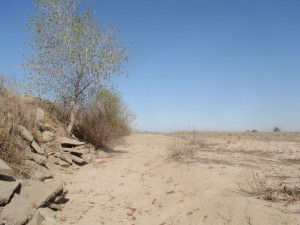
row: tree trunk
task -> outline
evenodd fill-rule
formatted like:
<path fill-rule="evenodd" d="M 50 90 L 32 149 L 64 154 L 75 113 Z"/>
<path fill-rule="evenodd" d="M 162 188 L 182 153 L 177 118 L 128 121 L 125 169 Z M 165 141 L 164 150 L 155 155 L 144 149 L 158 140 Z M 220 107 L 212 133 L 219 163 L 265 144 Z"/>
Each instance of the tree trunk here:
<path fill-rule="evenodd" d="M 75 123 L 76 117 L 76 105 L 74 100 L 73 102 L 72 100 L 71 105 L 70 119 L 67 129 L 68 133 L 72 135 L 73 128 Z"/>

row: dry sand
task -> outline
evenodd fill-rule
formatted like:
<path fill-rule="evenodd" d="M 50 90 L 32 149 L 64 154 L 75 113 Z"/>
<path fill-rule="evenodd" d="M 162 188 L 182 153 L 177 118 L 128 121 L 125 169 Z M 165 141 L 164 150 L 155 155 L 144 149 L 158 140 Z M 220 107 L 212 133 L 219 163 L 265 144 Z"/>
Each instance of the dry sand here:
<path fill-rule="evenodd" d="M 168 159 L 167 147 L 174 139 L 173 135 L 159 134 L 133 134 L 125 139 L 125 143 L 115 148 L 114 152 L 100 155 L 94 162 L 71 173 L 62 175 L 69 192 L 67 196 L 70 200 L 62 211 L 57 214 L 61 224 L 125 224 L 174 225 L 207 224 L 216 225 L 220 224 L 255 225 L 300 224 L 300 202 L 273 202 L 264 200 L 259 196 L 249 195 L 239 189 L 237 183 L 243 182 L 243 176 L 250 171 L 271 175 L 282 174 L 291 182 L 299 186 L 300 162 L 300 143 L 298 133 L 291 137 L 281 139 L 273 136 L 254 136 L 252 134 L 201 133 L 197 136 L 205 145 L 193 154 L 176 160 Z"/>

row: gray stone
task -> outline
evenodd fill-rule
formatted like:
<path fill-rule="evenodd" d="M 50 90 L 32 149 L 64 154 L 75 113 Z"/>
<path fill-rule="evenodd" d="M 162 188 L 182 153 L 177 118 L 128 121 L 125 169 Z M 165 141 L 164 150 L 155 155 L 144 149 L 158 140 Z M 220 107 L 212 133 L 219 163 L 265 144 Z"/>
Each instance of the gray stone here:
<path fill-rule="evenodd" d="M 56 155 L 52 155 L 48 157 L 47 161 L 48 163 L 58 165 L 64 167 L 69 167 L 70 165 L 68 162 L 64 161 L 57 157 L 54 156 Z"/>
<path fill-rule="evenodd" d="M 70 155 L 70 156 L 74 162 L 78 163 L 79 164 L 85 164 L 86 163 L 85 160 L 84 160 L 81 158 L 74 155 Z"/>
<path fill-rule="evenodd" d="M 63 151 L 67 152 L 71 152 L 75 153 L 84 154 L 89 153 L 89 149 L 85 148 L 79 148 L 75 147 L 73 148 L 63 148 Z"/>
<path fill-rule="evenodd" d="M 40 214 L 44 217 L 46 221 L 55 222 L 55 223 L 57 222 L 55 218 L 56 214 L 55 211 L 54 211 L 49 208 L 46 208 L 42 207 L 44 208 L 39 208 L 38 210 Z"/>
<path fill-rule="evenodd" d="M 35 180 L 39 180 L 42 181 L 46 179 L 54 177 L 53 176 L 53 174 L 46 168 L 40 165 L 35 162 L 30 160 L 26 160 L 26 164 L 29 168 L 30 169 L 28 173 L 29 177 Z"/>
<path fill-rule="evenodd" d="M 21 190 L 20 195 L 25 197 L 34 204 L 37 208 L 42 206 L 47 202 L 54 196 L 63 189 L 63 187 L 62 182 L 58 181 L 49 183 L 41 182 L 33 180 L 26 180 L 24 181 L 23 181 Z"/>
<path fill-rule="evenodd" d="M 84 143 L 86 142 L 81 142 L 77 140 L 64 137 L 57 137 L 57 139 L 61 144 L 62 145 L 78 146 L 86 144 Z"/>
<path fill-rule="evenodd" d="M 17 194 L 15 194 L 10 204 L 6 205 L 3 210 L 1 214 L 1 218 L 15 225 L 22 225 L 29 221 L 32 217 L 35 211 L 34 207 L 30 201 L 24 197 Z"/>
<path fill-rule="evenodd" d="M 13 225 L 11 223 L 7 222 L 7 221 L 0 218 L 0 225 Z"/>
<path fill-rule="evenodd" d="M 20 135 L 22 137 L 26 140 L 31 143 L 33 141 L 33 137 L 30 133 L 24 126 L 18 125 L 16 126 L 16 130 Z"/>
<path fill-rule="evenodd" d="M 88 163 L 94 162 L 93 161 L 95 157 L 95 154 L 91 153 L 86 153 L 88 154 L 83 154 L 82 157 L 82 159 L 86 161 Z"/>
<path fill-rule="evenodd" d="M 45 165 L 46 159 L 46 157 L 45 156 L 36 154 L 32 152 L 31 151 L 29 148 L 26 148 L 25 151 L 25 155 L 26 159 L 32 160 L 41 165 Z"/>
<path fill-rule="evenodd" d="M 39 108 L 37 108 L 36 111 L 36 118 L 35 122 L 37 123 L 41 123 L 39 122 L 43 123 L 44 122 L 44 118 L 45 114 L 43 109 Z"/>
<path fill-rule="evenodd" d="M 26 225 L 41 225 L 45 219 L 43 215 L 37 210 L 36 211 L 29 223 Z"/>
<path fill-rule="evenodd" d="M 54 140 L 55 138 L 55 134 L 49 131 L 44 131 L 42 134 L 42 140 L 45 142 L 50 142 Z"/>
<path fill-rule="evenodd" d="M 43 155 L 44 154 L 44 150 L 33 140 L 31 144 L 31 147 L 39 154 Z"/>
<path fill-rule="evenodd" d="M 13 176 L 13 171 L 1 158 L 0 161 L 0 174 L 2 175 L 9 176 Z"/>
<path fill-rule="evenodd" d="M 19 181 L 11 181 L 13 182 L 5 181 L 1 181 L 0 179 L 0 205 L 2 205 L 7 204 L 17 189 L 19 187 L 20 183 Z"/>
<path fill-rule="evenodd" d="M 54 210 L 62 210 L 64 207 L 64 205 L 51 202 L 47 202 L 46 205 L 48 207 Z"/>

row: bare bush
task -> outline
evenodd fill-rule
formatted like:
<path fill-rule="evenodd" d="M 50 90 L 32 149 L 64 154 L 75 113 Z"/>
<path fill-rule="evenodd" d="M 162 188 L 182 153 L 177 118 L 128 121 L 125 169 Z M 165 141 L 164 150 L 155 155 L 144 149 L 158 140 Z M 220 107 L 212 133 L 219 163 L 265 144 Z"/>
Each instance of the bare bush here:
<path fill-rule="evenodd" d="M 257 196 L 261 196 L 264 200 L 271 201 L 277 201 L 292 202 L 300 200 L 300 178 L 299 181 L 298 186 L 292 186 L 289 184 L 284 182 L 285 176 L 281 175 L 280 173 L 276 172 L 276 176 L 272 176 L 258 173 L 253 171 L 245 171 L 240 175 L 242 181 L 237 184 L 240 190 L 248 194 Z"/>
<path fill-rule="evenodd" d="M 168 158 L 179 158 L 185 156 L 191 155 L 196 150 L 195 146 L 190 143 L 190 140 L 187 140 L 182 138 L 176 137 L 177 138 L 173 138 L 167 147 L 167 152 Z"/>

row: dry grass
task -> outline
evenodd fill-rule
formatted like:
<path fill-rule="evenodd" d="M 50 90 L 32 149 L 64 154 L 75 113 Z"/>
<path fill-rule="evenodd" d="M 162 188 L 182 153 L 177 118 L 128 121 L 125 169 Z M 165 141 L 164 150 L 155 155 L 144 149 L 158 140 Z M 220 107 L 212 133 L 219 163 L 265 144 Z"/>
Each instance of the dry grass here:
<path fill-rule="evenodd" d="M 300 177 L 299 179 L 298 185 L 292 185 L 285 182 L 286 177 L 278 172 L 276 172 L 277 176 L 266 175 L 258 172 L 250 171 L 244 171 L 241 175 L 241 182 L 238 182 L 237 184 L 240 190 L 248 194 L 262 197 L 264 200 L 276 202 L 277 201 L 283 201 L 288 203 L 298 201 L 300 200 Z"/>

